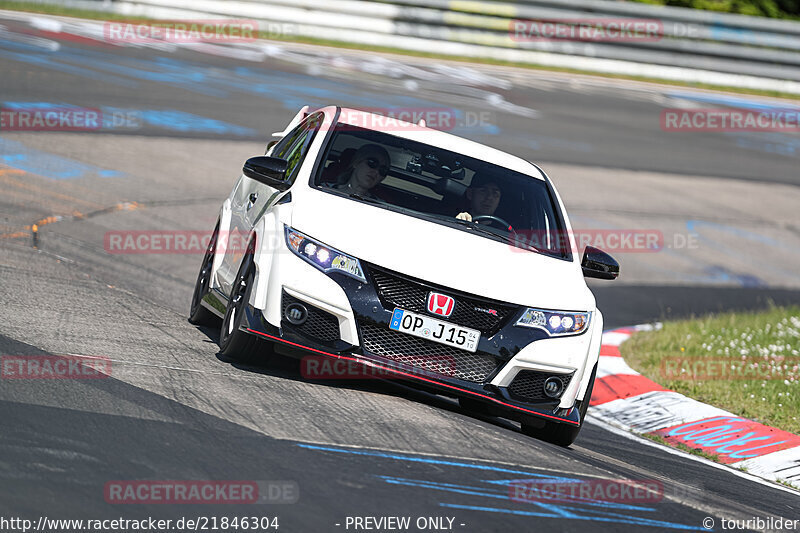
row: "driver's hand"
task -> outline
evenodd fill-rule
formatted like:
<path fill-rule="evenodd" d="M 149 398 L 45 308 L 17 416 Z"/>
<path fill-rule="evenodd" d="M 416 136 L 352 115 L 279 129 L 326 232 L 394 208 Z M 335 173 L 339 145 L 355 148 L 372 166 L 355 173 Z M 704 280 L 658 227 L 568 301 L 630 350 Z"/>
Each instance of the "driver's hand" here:
<path fill-rule="evenodd" d="M 456 217 L 457 219 L 461 220 L 470 221 L 471 223 L 472 219 L 471 214 L 468 212 L 460 212 Z"/>

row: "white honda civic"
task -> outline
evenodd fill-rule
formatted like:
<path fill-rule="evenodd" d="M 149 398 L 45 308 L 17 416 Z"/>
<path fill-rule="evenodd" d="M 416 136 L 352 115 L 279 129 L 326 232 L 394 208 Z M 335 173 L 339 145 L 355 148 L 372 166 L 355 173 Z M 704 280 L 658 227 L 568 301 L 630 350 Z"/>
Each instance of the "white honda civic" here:
<path fill-rule="evenodd" d="M 464 408 L 520 421 L 523 432 L 567 447 L 575 440 L 584 420 L 597 370 L 603 318 L 583 277 L 616 279 L 620 267 L 608 254 L 588 246 L 580 262 L 566 212 L 552 182 L 538 166 L 514 156 L 434 129 L 355 110 L 328 106 L 311 113 L 304 107 L 268 148 L 266 155 L 250 158 L 229 197 L 224 202 L 197 280 L 189 320 L 198 325 L 222 318 L 220 349 L 224 356 L 244 362 L 266 361 L 278 346 L 376 371 L 458 398 Z"/>

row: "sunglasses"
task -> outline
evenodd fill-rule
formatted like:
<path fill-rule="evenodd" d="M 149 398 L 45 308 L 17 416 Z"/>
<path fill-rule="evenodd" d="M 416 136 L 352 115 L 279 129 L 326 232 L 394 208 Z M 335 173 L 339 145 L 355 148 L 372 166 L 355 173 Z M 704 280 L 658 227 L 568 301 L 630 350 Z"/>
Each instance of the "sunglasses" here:
<path fill-rule="evenodd" d="M 385 165 L 380 165 L 380 161 L 375 158 L 367 158 L 365 160 L 370 169 L 377 169 L 380 176 L 385 177 L 389 171 L 389 167 Z"/>

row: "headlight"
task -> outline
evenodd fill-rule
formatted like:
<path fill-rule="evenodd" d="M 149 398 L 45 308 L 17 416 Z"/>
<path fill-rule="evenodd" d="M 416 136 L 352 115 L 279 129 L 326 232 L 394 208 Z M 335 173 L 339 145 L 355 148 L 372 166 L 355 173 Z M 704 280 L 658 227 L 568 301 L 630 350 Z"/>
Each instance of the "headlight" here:
<path fill-rule="evenodd" d="M 528 308 L 517 322 L 516 325 L 525 327 L 538 328 L 547 331 L 550 336 L 555 336 L 576 335 L 584 332 L 588 325 L 590 317 L 590 313 L 584 312 L 569 312 L 551 311 L 533 308 Z"/>
<path fill-rule="evenodd" d="M 325 245 L 297 231 L 286 226 L 285 231 L 287 245 L 295 254 L 324 272 L 338 271 L 366 283 L 364 272 L 359 260 Z"/>

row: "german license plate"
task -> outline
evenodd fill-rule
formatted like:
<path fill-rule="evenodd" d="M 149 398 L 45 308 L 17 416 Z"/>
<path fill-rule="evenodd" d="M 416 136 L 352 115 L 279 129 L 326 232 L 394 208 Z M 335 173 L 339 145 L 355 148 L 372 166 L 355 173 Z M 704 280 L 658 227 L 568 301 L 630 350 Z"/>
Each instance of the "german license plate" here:
<path fill-rule="evenodd" d="M 390 329 L 468 351 L 475 352 L 481 335 L 480 331 L 460 326 L 455 324 L 405 310 L 395 308 L 389 325 Z"/>

